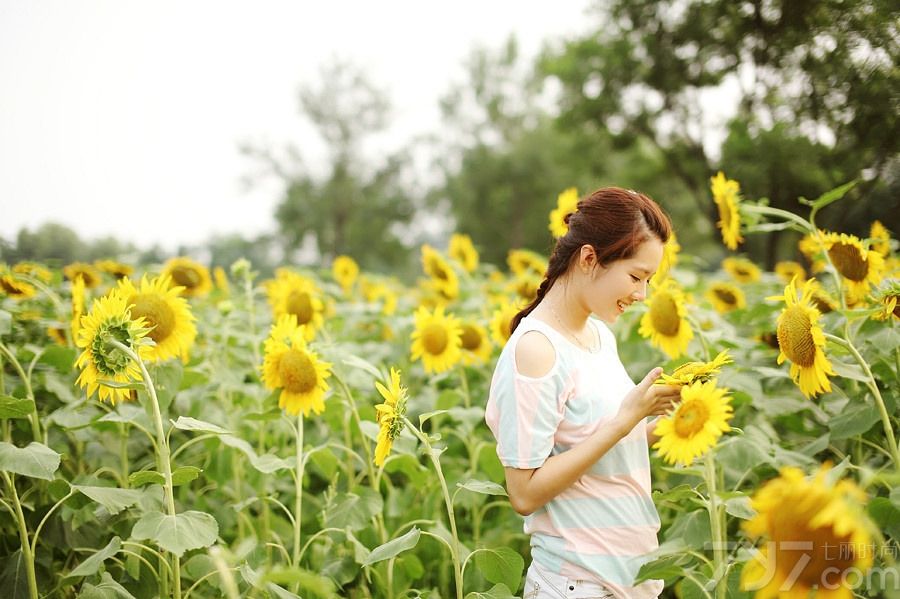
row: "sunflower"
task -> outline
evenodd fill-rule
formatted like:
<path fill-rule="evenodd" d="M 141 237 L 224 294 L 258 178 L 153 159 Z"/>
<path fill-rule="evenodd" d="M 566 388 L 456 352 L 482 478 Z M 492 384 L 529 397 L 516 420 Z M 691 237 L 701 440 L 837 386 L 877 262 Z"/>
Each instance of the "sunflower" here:
<path fill-rule="evenodd" d="M 216 266 L 213 271 L 213 279 L 215 283 L 215 287 L 221 291 L 222 295 L 227 296 L 230 294 L 230 285 L 228 277 L 223 267 L 219 266 Z"/>
<path fill-rule="evenodd" d="M 850 480 L 831 482 L 830 465 L 826 464 L 810 479 L 806 479 L 800 469 L 790 466 L 781 469 L 778 477 L 765 483 L 750 500 L 756 515 L 742 525 L 749 536 L 766 540 L 756 557 L 745 564 L 741 577 L 741 589 L 755 591 L 756 598 L 803 599 L 814 595 L 818 599 L 851 599 L 855 596 L 849 585 L 860 581 L 853 578 L 862 576 L 872 566 L 872 525 L 864 513 L 865 493 Z"/>
<path fill-rule="evenodd" d="M 530 303 L 536 298 L 538 290 L 542 282 L 542 278 L 538 277 L 529 271 L 514 277 L 510 280 L 507 286 L 507 291 L 513 293 L 526 302 Z"/>
<path fill-rule="evenodd" d="M 681 388 L 681 400 L 671 414 L 659 419 L 654 432 L 659 438 L 653 447 L 659 449 L 660 456 L 669 464 L 679 463 L 687 467 L 698 457 L 703 455 L 714 446 L 723 433 L 731 430 L 728 422 L 733 415 L 728 388 L 717 388 L 714 380 L 708 382 L 696 381 Z"/>
<path fill-rule="evenodd" d="M 733 284 L 725 282 L 715 282 L 710 285 L 705 295 L 709 299 L 716 311 L 723 314 L 746 307 L 746 302 L 744 293 L 740 288 Z"/>
<path fill-rule="evenodd" d="M 894 279 L 890 279 L 876 295 L 876 299 L 881 305 L 881 310 L 872 317 L 877 320 L 887 320 L 892 317 L 900 319 L 900 280 Z"/>
<path fill-rule="evenodd" d="M 126 300 L 118 289 L 113 289 L 104 297 L 94 300 L 90 312 L 81 318 L 76 345 L 83 350 L 74 365 L 81 370 L 76 384 L 86 388 L 89 397 L 99 390 L 100 401 L 109 399 L 112 404 L 131 398 L 131 390 L 123 388 L 115 388 L 104 385 L 104 381 L 113 381 L 117 383 L 128 383 L 142 378 L 140 368 L 129 355 L 111 344 L 109 340 L 115 340 L 131 348 L 142 359 L 149 356 L 149 346 L 139 343 L 148 333 L 144 319 L 140 317 L 133 319 Z"/>
<path fill-rule="evenodd" d="M 642 318 L 640 324 L 639 333 L 646 338 L 650 339 L 652 344 L 660 348 L 671 358 L 676 358 L 686 352 L 688 344 L 693 337 L 693 332 L 686 318 L 685 298 L 681 291 L 672 279 L 666 279 L 658 288 L 654 290 L 652 295 L 646 302 L 649 308 Z"/>
<path fill-rule="evenodd" d="M 212 288 L 212 281 L 208 270 L 205 266 L 186 257 L 176 257 L 168 260 L 164 266 L 162 276 L 168 276 L 173 285 L 183 287 L 183 295 L 190 297 L 198 297 L 206 295 Z"/>
<path fill-rule="evenodd" d="M 102 281 L 102 274 L 95 268 L 88 264 L 80 262 L 76 262 L 68 265 L 63 268 L 63 272 L 66 278 L 74 282 L 76 278 L 81 277 L 84 281 L 86 288 L 92 289 L 98 287 Z"/>
<path fill-rule="evenodd" d="M 579 198 L 576 187 L 569 187 L 558 195 L 556 208 L 550 212 L 548 229 L 556 239 L 563 236 L 568 232 L 568 226 L 565 220 L 565 216 L 576 212 Z"/>
<path fill-rule="evenodd" d="M 654 384 L 682 385 L 687 385 L 697 381 L 706 382 L 715 378 L 718 374 L 722 366 L 733 363 L 727 349 L 721 351 L 711 362 L 690 362 L 683 364 L 675 369 L 671 375 L 663 374 L 656 380 Z"/>
<path fill-rule="evenodd" d="M 678 257 L 681 247 L 677 240 L 676 234 L 673 230 L 663 249 L 664 253 L 658 269 L 651 278 L 649 282 L 651 286 L 656 287 L 667 277 L 669 272 L 678 262 Z"/>
<path fill-rule="evenodd" d="M 439 306 L 432 312 L 422 306 L 414 313 L 415 329 L 412 334 L 411 360 L 416 361 L 422 359 L 426 373 L 438 373 L 448 370 L 461 359 L 462 329 L 457 318 L 449 314 L 444 314 L 443 307 Z"/>
<path fill-rule="evenodd" d="M 548 261 L 542 256 L 532 251 L 524 249 L 513 249 L 508 252 L 507 259 L 507 263 L 512 273 L 517 275 L 521 275 L 527 273 L 543 278 L 548 266 Z"/>
<path fill-rule="evenodd" d="M 68 346 L 68 341 L 66 338 L 65 329 L 58 327 L 48 327 L 46 331 L 48 335 L 57 345 L 64 346 Z"/>
<path fill-rule="evenodd" d="M 52 274 L 47 268 L 40 264 L 26 261 L 27 262 L 19 262 L 12 267 L 13 273 L 22 274 L 34 278 L 44 283 L 49 283 L 52 278 Z"/>
<path fill-rule="evenodd" d="M 421 248 L 421 255 L 424 273 L 431 277 L 430 286 L 448 300 L 456 299 L 459 295 L 459 281 L 456 273 L 448 261 L 435 249 L 427 244 L 423 244 Z"/>
<path fill-rule="evenodd" d="M 776 331 L 780 350 L 776 363 L 781 364 L 788 358 L 791 362 L 790 375 L 806 397 L 832 390 L 827 375 L 836 375 L 824 353 L 825 340 L 824 333 L 818 322 L 821 313 L 812 304 L 812 282 L 816 279 L 811 279 L 803 285 L 801 296 L 798 298 L 794 281 L 787 285 L 783 295 L 767 298 L 785 301 L 785 307 L 778 319 Z"/>
<path fill-rule="evenodd" d="M 195 319 L 186 300 L 180 296 L 183 287 L 173 285 L 166 275 L 149 280 L 145 274 L 140 281 L 139 289 L 127 276 L 118 282 L 118 289 L 130 307 L 133 318 L 143 317 L 148 327 L 152 327 L 147 334 L 156 344 L 147 351 L 148 360 L 156 362 L 164 361 L 174 357 L 179 357 L 187 363 L 189 350 L 193 343 L 197 333 L 194 323 Z"/>
<path fill-rule="evenodd" d="M 815 279 L 810 279 L 811 299 L 814 306 L 823 314 L 828 313 L 839 308 L 841 304 Z M 804 285 L 807 282 L 803 281 Z"/>
<path fill-rule="evenodd" d="M 786 284 L 795 278 L 795 276 L 800 284 L 806 280 L 806 272 L 803 266 L 799 262 L 787 260 L 785 261 L 780 261 L 775 264 L 774 271 L 782 281 Z"/>
<path fill-rule="evenodd" d="M 891 237 L 890 233 L 879 220 L 874 220 L 870 227 L 869 240 L 870 238 L 870 249 L 879 253 L 885 258 L 891 253 Z"/>
<path fill-rule="evenodd" d="M 864 298 L 872 284 L 877 285 L 882 279 L 884 267 L 884 257 L 876 251 L 867 250 L 858 238 L 852 235 L 833 233 L 826 233 L 822 239 L 822 243 L 833 265 L 847 285 L 849 295 L 856 300 Z"/>
<path fill-rule="evenodd" d="M 457 261 L 466 272 L 471 273 L 477 269 L 479 262 L 479 255 L 472 242 L 469 236 L 464 234 L 454 233 L 449 240 L 448 254 L 453 260 Z"/>
<path fill-rule="evenodd" d="M 756 264 L 746 258 L 732 257 L 728 257 L 722 260 L 722 268 L 727 272 L 737 281 L 741 283 L 747 283 L 759 281 L 761 274 L 761 270 Z"/>
<path fill-rule="evenodd" d="M 298 325 L 303 327 L 306 340 L 311 341 L 324 323 L 323 315 L 325 307 L 321 299 L 321 294 L 313 280 L 286 269 L 279 269 L 276 273 L 276 278 L 267 285 L 268 298 L 276 320 L 283 315 L 289 314 L 296 317 Z"/>
<path fill-rule="evenodd" d="M 99 270 L 113 276 L 118 280 L 132 275 L 134 270 L 132 266 L 121 263 L 113 260 L 106 259 L 104 260 L 95 261 L 94 266 Z"/>
<path fill-rule="evenodd" d="M 508 340 L 511 334 L 511 323 L 513 319 L 523 307 L 519 301 L 502 301 L 493 312 L 490 323 L 490 330 L 493 341 L 499 346 L 504 346 Z"/>
<path fill-rule="evenodd" d="M 715 176 L 710 178 L 711 188 L 714 201 L 718 208 L 720 220 L 716 224 L 721 230 L 723 242 L 730 250 L 736 250 L 738 245 L 744 241 L 740 233 L 741 221 L 738 207 L 740 202 L 740 187 L 738 181 L 727 179 L 721 171 Z"/>
<path fill-rule="evenodd" d="M 335 280 L 341 287 L 345 294 L 349 294 L 359 275 L 359 267 L 355 260 L 349 256 L 344 255 L 340 255 L 334 258 L 332 265 L 332 273 Z"/>
<path fill-rule="evenodd" d="M 388 388 L 376 381 L 376 388 L 385 401 L 375 406 L 376 412 L 376 419 L 379 425 L 374 460 L 375 466 L 382 466 L 385 460 L 390 453 L 393 441 L 400 436 L 404 425 L 403 420 L 406 411 L 407 393 L 407 388 L 400 384 L 400 372 L 392 367 L 390 371 L 390 383 Z"/>
<path fill-rule="evenodd" d="M 0 293 L 8 296 L 16 300 L 21 300 L 30 298 L 36 296 L 36 290 L 34 286 L 22 280 L 17 278 L 15 274 L 4 267 L 0 272 Z"/>
<path fill-rule="evenodd" d="M 482 325 L 474 321 L 468 320 L 462 322 L 461 326 L 462 330 L 461 336 L 463 353 L 462 360 L 464 364 L 483 364 L 488 360 L 491 354 L 491 345 L 486 328 Z"/>
<path fill-rule="evenodd" d="M 278 406 L 290 414 L 296 415 L 302 412 L 304 416 L 321 413 L 324 409 L 324 397 L 329 388 L 326 379 L 330 377 L 331 364 L 319 360 L 317 355 L 307 347 L 303 326 L 298 325 L 296 315 L 283 313 L 272 327 L 269 338 L 265 342 L 265 351 L 262 380 L 266 388 L 272 390 L 281 389 Z"/>
<path fill-rule="evenodd" d="M 815 233 L 810 233 L 801 238 L 798 243 L 798 249 L 807 259 L 811 265 L 811 273 L 817 273 L 823 271 L 826 265 L 824 258 L 824 251 L 822 245 L 822 230 Z"/>

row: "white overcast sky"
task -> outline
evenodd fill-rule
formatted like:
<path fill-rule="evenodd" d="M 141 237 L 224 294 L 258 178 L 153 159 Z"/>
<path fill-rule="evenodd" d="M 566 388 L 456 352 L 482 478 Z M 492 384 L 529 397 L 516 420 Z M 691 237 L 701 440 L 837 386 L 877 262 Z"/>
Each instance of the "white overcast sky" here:
<path fill-rule="evenodd" d="M 497 47 L 514 32 L 526 57 L 535 55 L 544 40 L 574 36 L 594 24 L 585 12 L 589 0 L 459 0 L 436 2 L 405 0 L 367 1 L 191 1 L 0 0 L 0 236 L 12 242 L 19 229 L 53 221 L 72 227 L 85 240 L 110 235 L 146 247 L 156 242 L 172 252 L 178 244 L 196 245 L 215 233 L 239 233 L 249 237 L 274 228 L 272 213 L 279 198 L 275 188 L 244 192 L 239 179 L 259 167 L 237 151 L 241 141 L 280 146 L 290 143 L 302 146 L 309 131 L 298 112 L 297 88 L 318 81 L 318 68 L 334 56 L 366 67 L 375 83 L 388 91 L 393 105 L 393 134 L 396 147 L 415 134 L 437 131 L 439 124 L 438 98 L 463 76 L 462 62 L 475 45 Z"/>

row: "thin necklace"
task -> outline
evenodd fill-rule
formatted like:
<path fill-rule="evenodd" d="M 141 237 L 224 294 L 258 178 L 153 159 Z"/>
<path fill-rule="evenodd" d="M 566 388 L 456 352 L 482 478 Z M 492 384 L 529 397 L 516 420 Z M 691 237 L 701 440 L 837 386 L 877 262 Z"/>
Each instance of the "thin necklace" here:
<path fill-rule="evenodd" d="M 573 338 L 580 347 L 586 351 L 593 352 L 594 348 L 589 345 L 584 344 L 575 332 L 564 324 L 554 307 L 553 303 L 548 302 L 550 309 L 557 321 L 563 329 L 563 331 Z"/>

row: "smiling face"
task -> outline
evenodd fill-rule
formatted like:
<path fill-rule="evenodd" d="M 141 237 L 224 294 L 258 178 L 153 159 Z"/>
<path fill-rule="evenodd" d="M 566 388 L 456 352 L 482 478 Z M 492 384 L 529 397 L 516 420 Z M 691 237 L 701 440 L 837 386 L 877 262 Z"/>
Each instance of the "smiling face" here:
<path fill-rule="evenodd" d="M 645 300 L 648 281 L 656 271 L 662 259 L 664 244 L 654 237 L 650 237 L 639 245 L 634 255 L 629 258 L 616 261 L 604 267 L 596 264 L 593 250 L 586 245 L 583 249 L 576 269 L 583 274 L 582 283 L 581 303 L 585 309 L 607 323 L 613 323 L 632 302 Z"/>

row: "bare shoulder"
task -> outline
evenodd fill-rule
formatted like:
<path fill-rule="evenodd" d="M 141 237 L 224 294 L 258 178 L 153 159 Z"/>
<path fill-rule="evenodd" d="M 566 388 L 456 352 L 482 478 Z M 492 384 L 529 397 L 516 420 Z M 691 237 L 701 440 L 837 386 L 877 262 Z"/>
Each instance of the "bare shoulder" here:
<path fill-rule="evenodd" d="M 554 365 L 556 358 L 556 353 L 552 344 L 546 336 L 539 331 L 531 330 L 522 335 L 517 342 L 515 350 L 516 369 L 522 375 L 534 378 L 542 377 L 550 372 Z"/>

